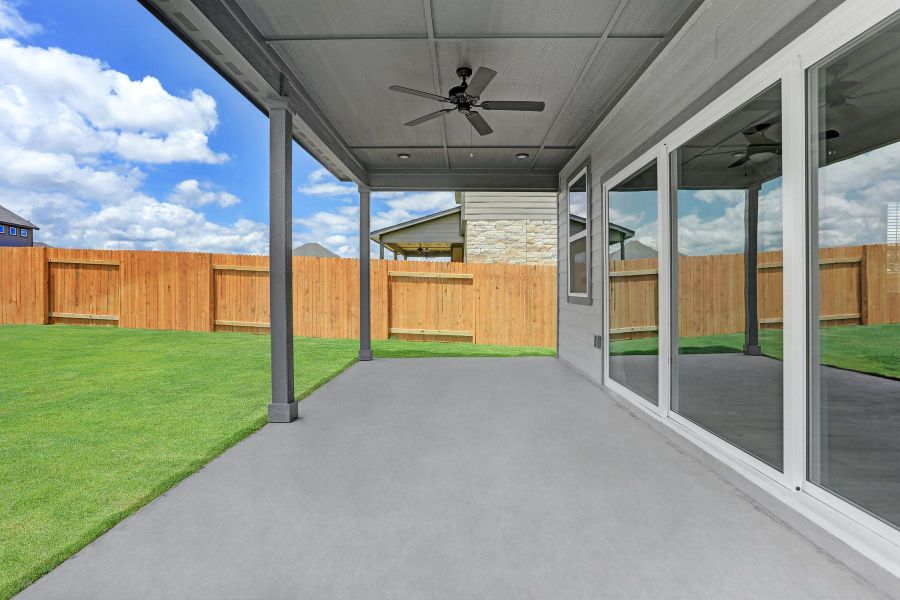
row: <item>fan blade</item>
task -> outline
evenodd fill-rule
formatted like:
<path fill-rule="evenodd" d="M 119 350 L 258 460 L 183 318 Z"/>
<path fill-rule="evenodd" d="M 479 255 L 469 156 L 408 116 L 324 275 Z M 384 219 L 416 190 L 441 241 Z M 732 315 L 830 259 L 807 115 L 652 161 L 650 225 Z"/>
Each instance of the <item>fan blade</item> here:
<path fill-rule="evenodd" d="M 544 111 L 545 103 L 537 101 L 485 101 L 480 104 L 480 107 L 487 110 L 529 111 L 539 112 Z"/>
<path fill-rule="evenodd" d="M 449 102 L 449 99 L 438 95 L 401 86 L 396 85 L 392 85 L 387 89 L 394 91 L 418 96 L 443 102 Z"/>
<path fill-rule="evenodd" d="M 468 82 L 466 93 L 471 96 L 479 96 L 491 81 L 497 74 L 496 72 L 489 68 L 485 67 L 480 67 Z"/>
<path fill-rule="evenodd" d="M 864 97 L 889 93 L 900 91 L 900 87 L 893 87 L 885 89 L 872 91 L 856 95 L 850 95 L 846 98 L 849 100 L 855 100 Z"/>
<path fill-rule="evenodd" d="M 407 126 L 414 126 L 426 122 L 444 114 L 452 111 L 456 109 L 444 109 L 433 112 L 413 120 L 404 124 Z"/>
<path fill-rule="evenodd" d="M 743 165 L 749 161 L 749 155 L 746 155 L 729 165 L 727 168 L 732 168 L 737 167 Z"/>
<path fill-rule="evenodd" d="M 480 135 L 484 136 L 493 132 L 492 128 L 488 124 L 480 114 L 475 112 L 467 112 L 465 116 Z"/>

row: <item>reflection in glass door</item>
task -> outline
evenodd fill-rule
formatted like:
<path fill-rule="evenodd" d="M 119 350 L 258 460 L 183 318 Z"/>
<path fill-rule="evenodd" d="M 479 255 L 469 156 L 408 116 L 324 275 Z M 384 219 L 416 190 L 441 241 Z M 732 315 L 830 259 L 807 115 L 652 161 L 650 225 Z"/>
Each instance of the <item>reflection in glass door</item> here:
<path fill-rule="evenodd" d="M 677 149 L 672 157 L 677 213 L 673 225 L 677 254 L 673 256 L 674 274 L 678 284 L 677 345 L 672 410 L 775 468 L 783 470 L 782 283 L 781 86 L 777 83 Z"/>
<path fill-rule="evenodd" d="M 813 224 L 818 229 L 811 249 L 819 268 L 812 267 L 818 327 L 813 320 L 813 365 L 810 406 L 810 480 L 887 522 L 900 527 L 900 23 L 896 22 L 810 70 L 809 90 L 813 132 L 819 136 L 813 151 L 812 196 Z"/>
<path fill-rule="evenodd" d="M 658 200 L 657 167 L 656 161 L 608 192 L 609 238 L 608 256 L 609 274 L 609 377 L 654 404 L 658 405 L 658 361 L 659 357 L 658 302 Z"/>

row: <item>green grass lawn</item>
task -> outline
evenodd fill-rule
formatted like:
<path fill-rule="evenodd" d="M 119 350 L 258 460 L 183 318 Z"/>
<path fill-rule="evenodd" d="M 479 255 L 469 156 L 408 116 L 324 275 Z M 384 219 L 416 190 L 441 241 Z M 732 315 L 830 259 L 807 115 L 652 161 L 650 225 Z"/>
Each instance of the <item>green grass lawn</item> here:
<path fill-rule="evenodd" d="M 821 330 L 822 361 L 826 365 L 893 378 L 900 379 L 900 324 L 868 325 L 829 327 Z M 721 335 L 682 338 L 679 343 L 680 352 L 686 354 L 699 354 L 733 352 L 742 352 L 744 334 L 725 334 Z M 641 339 L 614 341 L 611 346 L 611 353 L 617 355 L 656 354 L 657 337 Z M 764 354 L 779 359 L 783 358 L 782 330 L 764 329 L 760 331 L 760 345 Z"/>
<path fill-rule="evenodd" d="M 0 326 L 0 585 L 0 598 L 10 597 L 120 521 L 265 423 L 269 391 L 269 337 L 226 333 L 198 333 L 56 326 Z M 355 362 L 358 345 L 355 340 L 297 338 L 297 397 L 305 396 Z M 384 341 L 372 343 L 376 357 L 479 356 L 554 355 L 553 349 L 420 342 Z"/>

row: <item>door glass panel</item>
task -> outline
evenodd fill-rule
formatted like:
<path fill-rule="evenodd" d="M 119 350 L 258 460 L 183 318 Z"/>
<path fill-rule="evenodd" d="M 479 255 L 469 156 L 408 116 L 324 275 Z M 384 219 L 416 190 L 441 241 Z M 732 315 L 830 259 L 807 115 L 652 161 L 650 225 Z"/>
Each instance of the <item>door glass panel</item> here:
<path fill-rule="evenodd" d="M 608 259 L 609 263 L 609 370 L 610 378 L 632 390 L 654 404 L 658 404 L 658 204 L 657 167 L 655 162 L 611 190 L 608 195 L 609 233 Z"/>
<path fill-rule="evenodd" d="M 677 213 L 675 224 L 677 258 L 673 258 L 678 285 L 677 352 L 672 410 L 775 468 L 783 469 L 782 295 L 781 88 L 777 83 L 679 148 L 673 158 Z"/>
<path fill-rule="evenodd" d="M 900 527 L 900 24 L 895 22 L 810 70 L 809 92 L 813 109 L 812 126 L 819 140 L 813 149 L 815 194 L 811 202 L 817 213 L 818 289 L 818 315 L 810 413 L 810 480 L 888 522 Z"/>

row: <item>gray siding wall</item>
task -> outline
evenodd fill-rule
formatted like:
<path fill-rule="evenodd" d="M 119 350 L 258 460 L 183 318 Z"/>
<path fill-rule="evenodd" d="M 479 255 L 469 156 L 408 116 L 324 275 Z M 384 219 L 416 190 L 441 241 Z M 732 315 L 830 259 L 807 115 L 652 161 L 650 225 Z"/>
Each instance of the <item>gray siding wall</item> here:
<path fill-rule="evenodd" d="M 7 224 L 3 224 L 4 232 L 0 234 L 0 246 L 11 247 L 29 247 L 33 246 L 33 239 L 34 231 L 28 228 L 28 236 L 24 238 L 20 236 L 20 227 L 15 225 L 11 226 L 16 228 L 16 236 L 10 235 L 9 230 L 10 226 Z"/>
<path fill-rule="evenodd" d="M 463 217 L 466 221 L 501 220 L 543 220 L 556 219 L 557 207 L 556 194 L 541 192 L 464 192 L 462 195 Z"/>
<path fill-rule="evenodd" d="M 604 285 L 602 275 L 606 256 L 602 217 L 602 183 L 657 143 L 700 109 L 732 86 L 842 2 L 835 0 L 707 0 L 582 145 L 561 173 L 559 211 L 559 314 L 558 345 L 559 357 L 595 381 L 602 382 L 602 352 L 593 346 L 593 335 L 602 333 L 604 316 L 602 312 Z M 591 184 L 592 306 L 567 303 L 567 244 L 565 224 L 567 220 L 566 180 L 590 158 Z"/>
<path fill-rule="evenodd" d="M 395 232 L 383 234 L 381 239 L 383 243 L 402 243 L 431 242 L 463 243 L 464 239 L 460 234 L 460 217 L 459 213 L 449 215 L 429 221 Z"/>

